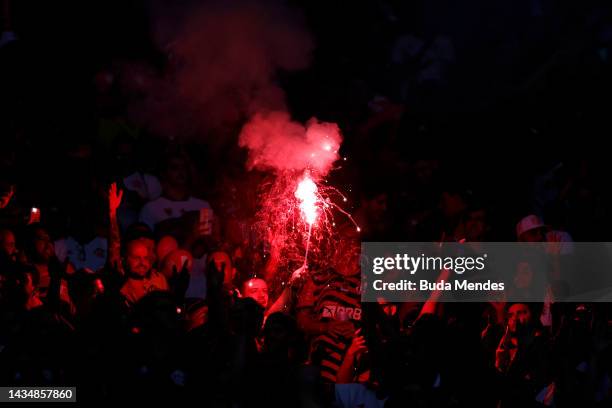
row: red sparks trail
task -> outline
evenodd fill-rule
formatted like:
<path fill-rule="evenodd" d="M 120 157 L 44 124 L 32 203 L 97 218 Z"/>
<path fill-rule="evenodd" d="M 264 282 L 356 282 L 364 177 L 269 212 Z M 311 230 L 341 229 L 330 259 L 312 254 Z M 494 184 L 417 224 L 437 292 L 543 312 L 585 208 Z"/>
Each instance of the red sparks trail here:
<path fill-rule="evenodd" d="M 342 215 L 350 220 L 358 231 L 360 230 L 349 213 L 336 203 L 348 201 L 338 190 L 326 184 L 325 178 L 333 168 L 334 163 L 341 158 L 338 153 L 343 138 L 336 123 L 320 122 L 314 117 L 305 124 L 292 121 L 288 112 L 268 111 L 255 114 L 243 128 L 239 138 L 239 145 L 248 149 L 247 168 L 269 172 L 268 182 L 260 187 L 258 205 L 254 226 L 255 236 L 262 242 L 270 243 L 270 261 L 265 267 L 265 274 L 281 279 L 281 284 L 285 282 L 287 273 L 309 263 L 318 267 L 326 265 L 337 244 L 336 216 Z"/>
<path fill-rule="evenodd" d="M 287 280 L 287 274 L 299 267 L 312 263 L 317 265 L 323 264 L 335 248 L 337 239 L 336 222 L 338 215 L 349 220 L 359 232 L 360 230 L 350 214 L 336 203 L 348 201 L 344 195 L 335 188 L 317 180 L 311 172 L 292 172 L 286 171 L 272 176 L 269 182 L 264 185 L 260 194 L 261 204 L 257 214 L 255 226 L 256 234 L 264 239 L 272 239 L 272 245 L 276 245 L 282 261 L 274 280 L 279 280 L 271 286 L 281 285 Z"/>
<path fill-rule="evenodd" d="M 306 240 L 306 246 L 303 266 L 307 268 L 307 262 L 313 223 L 316 221 L 317 217 L 317 192 L 318 188 L 314 182 L 310 177 L 308 173 L 305 173 L 304 178 L 299 183 L 294 196 L 300 201 L 300 208 L 303 216 L 308 225 L 308 234 Z"/>
<path fill-rule="evenodd" d="M 312 225 L 317 219 L 317 186 L 308 173 L 305 173 L 304 178 L 299 182 L 294 196 L 300 201 L 299 205 L 303 216 L 305 220 L 309 225 L 309 229 L 311 229 Z"/>

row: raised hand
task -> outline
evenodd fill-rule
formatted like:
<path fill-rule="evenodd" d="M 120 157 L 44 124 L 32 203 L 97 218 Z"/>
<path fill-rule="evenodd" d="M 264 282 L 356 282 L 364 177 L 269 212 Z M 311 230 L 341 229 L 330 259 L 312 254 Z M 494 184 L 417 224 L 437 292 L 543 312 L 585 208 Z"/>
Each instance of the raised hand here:
<path fill-rule="evenodd" d="M 357 356 L 363 353 L 363 352 L 367 351 L 367 347 L 365 339 L 361 334 L 361 329 L 358 329 L 354 334 L 354 336 L 348 349 L 347 350 L 347 354 Z"/>
<path fill-rule="evenodd" d="M 226 266 L 225 263 L 221 263 L 220 270 L 217 266 L 215 261 L 211 260 L 208 264 L 206 270 L 207 284 L 209 288 L 217 290 L 221 289 L 223 285 L 225 274 L 225 270 Z"/>
<path fill-rule="evenodd" d="M 4 208 L 8 205 L 14 194 L 14 186 L 11 185 L 8 191 L 4 192 L 5 193 L 0 192 L 0 209 Z"/>
<path fill-rule="evenodd" d="M 122 190 L 117 188 L 115 181 L 110 186 L 108 193 L 109 208 L 110 212 L 114 214 L 120 205 L 122 200 L 123 192 Z"/>
<path fill-rule="evenodd" d="M 294 271 L 289 279 L 288 283 L 290 287 L 297 286 L 301 284 L 305 279 L 307 275 L 307 266 L 305 265 Z"/>
<path fill-rule="evenodd" d="M 511 345 L 510 340 L 509 328 L 507 326 L 505 332 L 501 339 L 495 353 L 495 367 L 498 371 L 502 372 L 506 372 L 511 362 L 512 354 L 509 349 Z"/>
<path fill-rule="evenodd" d="M 182 298 L 187 290 L 189 285 L 190 275 L 188 266 L 188 262 L 189 261 L 185 260 L 180 271 L 177 270 L 177 266 L 175 265 L 172 267 L 173 271 L 172 277 L 170 278 L 168 283 L 178 297 Z"/>

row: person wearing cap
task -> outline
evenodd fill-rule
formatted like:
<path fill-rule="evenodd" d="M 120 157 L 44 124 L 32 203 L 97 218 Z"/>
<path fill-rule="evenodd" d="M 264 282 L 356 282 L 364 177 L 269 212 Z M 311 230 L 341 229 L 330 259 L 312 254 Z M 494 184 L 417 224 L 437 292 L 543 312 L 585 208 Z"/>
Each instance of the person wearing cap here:
<path fill-rule="evenodd" d="M 528 215 L 519 221 L 516 227 L 517 238 L 519 242 L 545 242 L 546 232 L 548 228 L 538 216 L 534 215 Z"/>
<path fill-rule="evenodd" d="M 546 252 L 551 255 L 568 255 L 573 253 L 573 241 L 571 235 L 564 231 L 553 230 L 550 226 L 546 225 L 541 218 L 535 215 L 528 215 L 519 221 L 516 227 L 517 238 L 519 242 L 547 242 Z M 551 311 L 551 305 L 554 301 L 554 297 L 552 288 L 550 284 L 546 291 L 544 302 L 544 307 L 540 316 L 541 323 L 545 326 L 551 326 L 553 318 Z M 552 275 L 555 279 L 559 279 L 560 275 L 560 265 L 557 257 L 554 258 Z"/>
<path fill-rule="evenodd" d="M 564 231 L 554 230 L 548 225 L 544 223 L 540 217 L 532 214 L 525 217 L 518 222 L 516 229 L 517 238 L 518 242 L 538 242 L 557 243 L 554 245 L 549 245 L 548 252 L 564 255 L 573 253 L 573 240 L 570 234 Z"/>

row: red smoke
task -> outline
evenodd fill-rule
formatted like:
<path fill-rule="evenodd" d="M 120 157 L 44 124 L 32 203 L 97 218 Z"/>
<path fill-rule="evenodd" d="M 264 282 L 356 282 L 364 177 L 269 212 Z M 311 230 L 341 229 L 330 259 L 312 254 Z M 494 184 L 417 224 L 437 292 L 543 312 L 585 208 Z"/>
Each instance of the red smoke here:
<path fill-rule="evenodd" d="M 123 73 L 124 88 L 133 97 L 130 109 L 133 117 L 156 133 L 170 137 L 194 137 L 208 141 L 235 142 L 236 128 L 245 123 L 239 136 L 239 145 L 249 150 L 247 168 L 270 172 L 269 182 L 261 186 L 253 229 L 259 242 L 276 237 L 285 272 L 291 272 L 293 265 L 304 261 L 306 247 L 310 245 L 310 259 L 315 260 L 333 245 L 334 213 L 350 216 L 334 204 L 343 200 L 342 195 L 323 181 L 337 159 L 342 138 L 337 125 L 312 119 L 304 125 L 293 121 L 287 112 L 284 90 L 275 82 L 278 72 L 305 69 L 309 65 L 313 42 L 300 17 L 277 1 L 199 2 L 197 7 L 168 6 L 171 1 L 158 8 L 153 24 L 160 47 L 169 57 L 166 66 L 157 70 L 141 65 L 132 64 Z M 298 184 L 307 171 L 316 185 L 316 201 L 308 203 L 317 215 L 310 224 L 302 218 L 299 199 L 295 195 Z M 286 275 L 280 272 L 278 281 L 284 281 Z M 215 139 L 212 135 L 228 137 Z"/>
<path fill-rule="evenodd" d="M 168 64 L 161 70 L 143 69 L 133 63 L 124 74 L 131 75 L 127 80 L 132 95 L 139 95 L 132 102 L 130 108 L 133 117 L 159 134 L 177 137 L 185 136 L 206 137 L 212 131 L 231 130 L 260 110 L 285 109 L 284 91 L 275 82 L 277 72 L 304 69 L 309 65 L 313 42 L 299 15 L 278 1 L 242 1 L 200 2 L 185 8 L 185 2 L 162 2 L 153 11 L 153 26 L 159 47 L 166 52 L 169 58 Z"/>
<path fill-rule="evenodd" d="M 327 254 L 334 241 L 334 214 L 339 211 L 352 221 L 352 217 L 335 203 L 346 200 L 335 188 L 325 185 L 324 178 L 332 169 L 333 164 L 339 157 L 338 152 L 342 139 L 338 126 L 332 123 L 322 123 L 313 118 L 305 125 L 290 120 L 289 114 L 282 112 L 257 113 L 243 128 L 239 140 L 240 146 L 248 149 L 247 168 L 267 171 L 271 174 L 266 184 L 262 185 L 258 198 L 259 204 L 252 229 L 260 239 L 265 240 L 274 237 L 272 245 L 277 248 L 281 262 L 272 274 L 266 276 L 272 292 L 282 289 L 291 270 L 308 261 L 319 262 L 323 254 Z"/>
<path fill-rule="evenodd" d="M 320 122 L 313 118 L 305 126 L 291 121 L 288 114 L 284 112 L 257 113 L 243 128 L 239 140 L 239 146 L 249 148 L 249 157 L 247 165 L 249 169 L 271 170 L 277 173 L 289 170 L 297 171 L 310 170 L 320 177 L 326 175 L 331 169 L 333 164 L 339 157 L 338 152 L 342 139 L 337 124 Z"/>

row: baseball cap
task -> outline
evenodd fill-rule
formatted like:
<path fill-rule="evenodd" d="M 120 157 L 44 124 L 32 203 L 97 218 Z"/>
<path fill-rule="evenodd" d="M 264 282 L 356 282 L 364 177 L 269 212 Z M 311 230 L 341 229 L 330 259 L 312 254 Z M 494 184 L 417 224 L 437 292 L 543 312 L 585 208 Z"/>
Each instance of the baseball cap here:
<path fill-rule="evenodd" d="M 542 220 L 541 218 L 535 215 L 528 215 L 519 221 L 519 222 L 516 226 L 517 237 L 520 237 L 524 233 L 531 230 L 538 228 L 544 228 L 548 227 Z"/>

